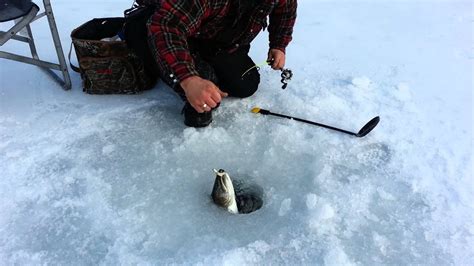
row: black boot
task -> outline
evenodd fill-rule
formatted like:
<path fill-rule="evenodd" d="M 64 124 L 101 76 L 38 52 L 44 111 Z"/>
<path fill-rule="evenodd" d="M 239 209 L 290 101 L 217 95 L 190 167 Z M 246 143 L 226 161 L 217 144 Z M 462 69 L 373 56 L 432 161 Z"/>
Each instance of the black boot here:
<path fill-rule="evenodd" d="M 212 121 L 212 111 L 202 112 L 204 113 L 199 113 L 187 102 L 186 102 L 182 112 L 184 115 L 184 123 L 186 126 L 199 128 L 200 127 L 205 127 L 209 125 Z"/>

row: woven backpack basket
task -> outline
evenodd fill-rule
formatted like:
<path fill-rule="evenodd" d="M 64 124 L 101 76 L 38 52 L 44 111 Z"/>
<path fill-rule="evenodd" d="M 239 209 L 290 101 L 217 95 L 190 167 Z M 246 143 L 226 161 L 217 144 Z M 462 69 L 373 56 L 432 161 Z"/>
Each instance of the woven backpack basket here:
<path fill-rule="evenodd" d="M 76 67 L 71 64 L 71 68 L 81 74 L 84 92 L 91 94 L 133 94 L 150 89 L 156 84 L 157 77 L 145 69 L 143 60 L 127 47 L 127 43 L 121 39 L 115 40 L 110 39 L 121 35 L 122 30 L 125 20 L 124 18 L 96 18 L 85 23 L 72 31 L 71 35 L 72 41 L 77 57 L 79 67 Z"/>

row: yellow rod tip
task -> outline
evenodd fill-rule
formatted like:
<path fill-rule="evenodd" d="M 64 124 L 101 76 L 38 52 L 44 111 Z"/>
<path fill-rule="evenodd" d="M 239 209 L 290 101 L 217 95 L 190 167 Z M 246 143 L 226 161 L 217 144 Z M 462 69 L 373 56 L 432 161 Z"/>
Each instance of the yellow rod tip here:
<path fill-rule="evenodd" d="M 261 109 L 257 107 L 254 108 L 250 111 L 253 113 L 259 113 Z"/>

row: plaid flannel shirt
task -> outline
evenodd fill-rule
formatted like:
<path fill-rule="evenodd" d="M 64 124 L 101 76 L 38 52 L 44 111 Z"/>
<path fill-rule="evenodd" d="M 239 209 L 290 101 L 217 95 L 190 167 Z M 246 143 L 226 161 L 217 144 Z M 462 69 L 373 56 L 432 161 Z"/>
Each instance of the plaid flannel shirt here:
<path fill-rule="evenodd" d="M 154 56 L 163 75 L 168 75 L 175 84 L 191 76 L 198 75 L 187 42 L 188 38 L 211 39 L 223 29 L 230 26 L 224 23 L 227 14 L 235 1 L 254 1 L 252 0 L 159 0 L 159 6 L 148 22 L 149 39 L 151 43 Z M 240 27 L 244 30 L 235 34 L 232 42 L 233 48 L 226 49 L 230 52 L 243 45 L 248 45 L 267 24 L 268 16 L 269 46 L 273 49 L 278 49 L 284 52 L 291 39 L 296 17 L 297 0 L 263 0 L 245 17 L 245 21 L 238 21 L 238 23 L 246 23 L 246 27 Z"/>

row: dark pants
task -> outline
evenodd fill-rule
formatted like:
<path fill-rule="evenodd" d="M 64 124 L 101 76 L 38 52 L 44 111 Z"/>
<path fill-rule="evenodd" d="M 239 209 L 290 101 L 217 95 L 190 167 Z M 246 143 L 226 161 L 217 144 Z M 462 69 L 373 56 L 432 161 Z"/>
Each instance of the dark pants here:
<path fill-rule="evenodd" d="M 213 46 L 204 43 L 194 42 L 190 41 L 190 47 L 195 64 L 200 77 L 211 81 L 217 85 L 219 89 L 227 93 L 232 97 L 244 98 L 252 95 L 257 91 L 260 80 L 260 76 L 256 67 L 244 74 L 247 70 L 255 66 L 255 64 L 248 54 L 251 45 L 244 46 L 231 53 L 224 52 L 209 48 Z M 186 101 L 183 89 L 177 84 L 163 80 L 169 85 Z"/>

